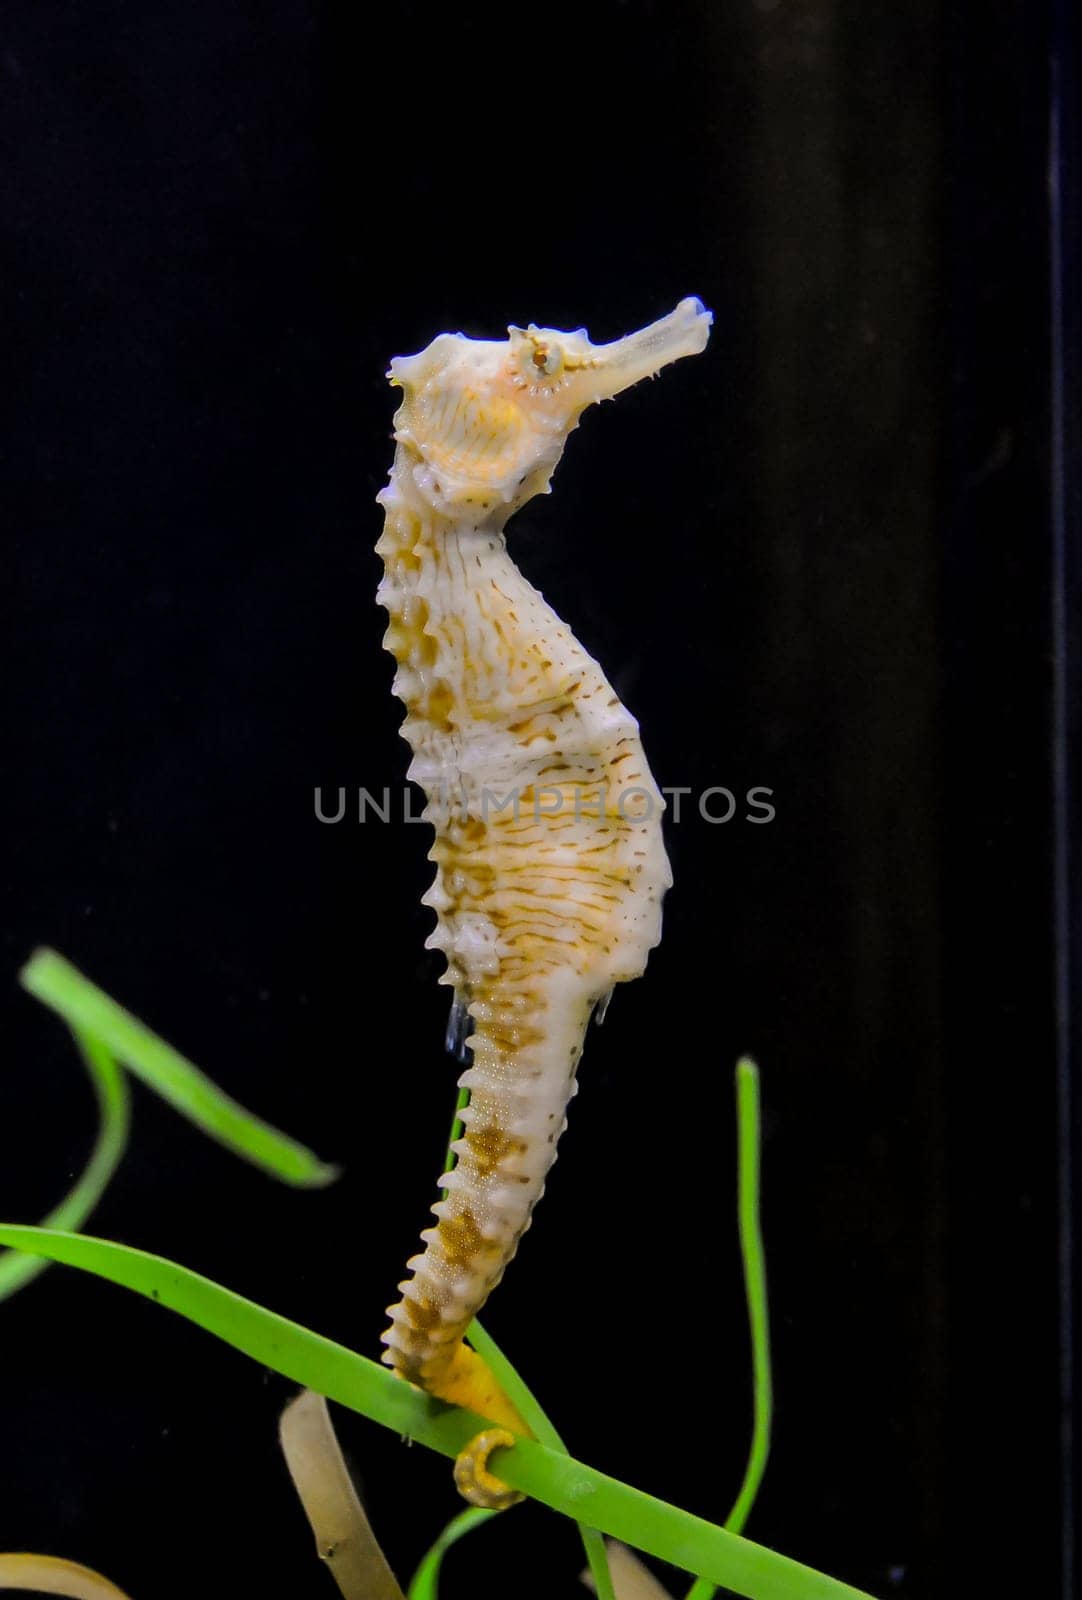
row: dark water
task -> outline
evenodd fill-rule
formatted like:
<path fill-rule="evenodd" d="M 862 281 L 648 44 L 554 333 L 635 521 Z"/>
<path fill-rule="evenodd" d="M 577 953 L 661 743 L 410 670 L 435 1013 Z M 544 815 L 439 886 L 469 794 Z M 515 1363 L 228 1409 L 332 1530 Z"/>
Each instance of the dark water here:
<path fill-rule="evenodd" d="M 873 1592 L 931 1600 L 988 1586 L 1035 1597 L 1070 1592 L 1060 1354 L 1071 1124 L 1063 1121 L 1071 926 L 1069 757 L 1078 747 L 1074 18 L 1018 3 L 845 6 L 833 0 L 499 9 L 294 3 L 11 4 L 0 19 L 5 82 L 4 249 L 10 624 L 0 1212 L 40 1216 L 86 1157 L 93 1111 L 64 1034 L 13 986 L 32 945 L 53 943 L 255 1109 L 348 1167 L 338 1188 L 313 1197 L 277 1190 L 139 1093 L 132 1148 L 93 1229 L 164 1252 L 370 1353 L 435 1186 L 453 1091 L 438 960 L 424 950 L 425 828 L 315 820 L 313 790 L 401 789 L 407 758 L 376 606 L 378 493 L 390 463 L 387 361 L 449 328 L 487 337 L 527 320 L 614 337 L 698 293 L 716 313 L 709 352 L 585 420 L 547 498 L 522 513 L 511 549 L 606 669 L 637 716 L 658 782 L 692 791 L 668 837 L 675 875 L 662 946 L 589 1043 L 569 1131 L 536 1223 L 488 1318 L 580 1456 L 707 1516 L 724 1514 L 743 1468 L 751 1399 L 733 1209 L 732 1063 L 751 1050 L 764 1072 L 766 1212 L 778 1399 L 774 1455 L 748 1534 Z M 275 1451 L 275 1419 L 288 1387 L 155 1308 L 59 1271 L 0 1309 L 0 1549 L 46 1549 L 98 1565 L 138 1596 L 328 1592 Z M 349 1418 L 342 1427 L 378 1533 L 404 1576 L 455 1504 L 447 1464 Z M 528 1507 L 460 1549 L 445 1593 L 573 1595 L 579 1554 L 565 1525 Z M 772 789 L 773 822 L 708 821 L 697 803 L 706 789 Z M 1048 133 L 1056 51 L 1065 123 L 1050 191 Z"/>

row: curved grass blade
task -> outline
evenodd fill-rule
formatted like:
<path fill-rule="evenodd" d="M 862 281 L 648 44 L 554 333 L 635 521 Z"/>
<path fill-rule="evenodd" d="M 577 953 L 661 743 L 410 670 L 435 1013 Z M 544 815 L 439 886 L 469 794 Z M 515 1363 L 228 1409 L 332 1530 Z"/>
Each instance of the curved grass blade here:
<path fill-rule="evenodd" d="M 407 1600 L 438 1600 L 438 1581 L 444 1554 L 465 1535 L 500 1514 L 498 1511 L 472 1507 L 463 1511 L 450 1520 L 420 1562 L 407 1591 Z"/>
<path fill-rule="evenodd" d="M 23 987 L 75 1027 L 102 1042 L 130 1071 L 209 1137 L 283 1182 L 300 1187 L 323 1187 L 339 1176 L 339 1168 L 322 1163 L 308 1148 L 264 1122 L 219 1089 L 205 1074 L 123 1008 L 55 951 L 39 949 L 19 974 Z"/>
<path fill-rule="evenodd" d="M 769 1455 L 773 1410 L 773 1392 L 766 1271 L 760 1219 L 761 1115 L 758 1066 L 746 1056 L 736 1064 L 736 1087 L 738 1142 L 738 1223 L 752 1351 L 754 1408 L 753 1432 L 744 1478 L 724 1527 L 733 1533 L 741 1533 L 758 1492 Z M 716 1586 L 699 1578 L 689 1591 L 686 1600 L 711 1600 Z"/>
<path fill-rule="evenodd" d="M 387 1563 L 358 1496 L 337 1439 L 325 1398 L 306 1388 L 285 1407 L 279 1421 L 279 1439 L 290 1474 L 316 1540 L 318 1554 L 326 1564 L 345 1600 L 404 1600 L 404 1596 Z"/>
<path fill-rule="evenodd" d="M 488 1422 L 476 1414 L 439 1402 L 394 1377 L 387 1368 L 252 1302 L 184 1267 L 148 1253 L 85 1236 L 4 1224 L 0 1226 L 0 1243 L 42 1254 L 126 1286 L 179 1313 L 262 1364 L 448 1456 L 455 1457 Z M 659 1500 L 538 1443 L 524 1440 L 493 1455 L 493 1472 L 515 1488 L 555 1510 L 753 1600 L 870 1600 L 865 1593 Z M 670 1409 L 678 1416 L 683 1396 L 674 1385 Z"/>
<path fill-rule="evenodd" d="M 513 1365 L 492 1338 L 475 1318 L 468 1331 L 469 1341 L 482 1357 L 539 1442 L 549 1448 L 567 1455 L 567 1448 L 555 1427 Z M 579 1530 L 599 1600 L 616 1600 L 604 1540 L 600 1532 L 580 1521 Z"/>
<path fill-rule="evenodd" d="M 606 1541 L 606 1551 L 612 1574 L 617 1600 L 672 1600 L 672 1596 L 660 1583 L 641 1560 L 626 1546 L 615 1540 Z M 588 1587 L 593 1588 L 589 1571 L 580 1575 L 580 1581 Z"/>
<path fill-rule="evenodd" d="M 42 1227 L 71 1231 L 79 1230 L 98 1201 L 120 1162 L 126 1147 L 130 1122 L 130 1096 L 126 1078 L 106 1047 L 97 1038 L 74 1026 L 72 1032 L 90 1078 L 97 1102 L 99 1123 L 96 1141 L 83 1173 L 65 1197 L 43 1221 Z M 12 1295 L 47 1268 L 49 1263 L 43 1258 L 5 1252 L 0 1259 L 0 1301 Z"/>
<path fill-rule="evenodd" d="M 28 1553 L 0 1553 L 0 1589 L 11 1589 L 69 1597 L 69 1600 L 128 1600 L 128 1596 L 108 1580 L 88 1567 L 59 1558 Z"/>
<path fill-rule="evenodd" d="M 773 1412 L 773 1393 L 766 1270 L 760 1218 L 761 1120 L 759 1076 L 755 1062 L 746 1057 L 739 1060 L 736 1071 L 738 1134 L 738 1204 L 739 1232 L 753 1361 L 754 1418 L 753 1433 L 744 1479 L 724 1526 L 734 1533 L 741 1533 L 760 1487 L 769 1455 Z"/>

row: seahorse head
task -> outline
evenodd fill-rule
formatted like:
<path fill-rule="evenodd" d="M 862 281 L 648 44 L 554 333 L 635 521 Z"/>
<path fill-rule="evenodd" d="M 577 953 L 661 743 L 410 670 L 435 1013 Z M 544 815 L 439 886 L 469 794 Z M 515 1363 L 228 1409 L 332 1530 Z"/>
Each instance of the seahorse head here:
<path fill-rule="evenodd" d="M 546 491 L 567 437 L 588 405 L 615 395 L 677 359 L 704 350 L 712 317 L 699 300 L 689 297 L 662 319 L 609 344 L 593 345 L 584 330 L 567 332 L 533 326 L 509 329 L 506 341 L 473 340 L 461 334 L 442 334 L 417 355 L 393 359 L 388 377 L 405 395 L 395 419 L 395 438 L 413 460 L 412 480 L 424 499 L 439 513 L 465 521 L 501 525 L 514 510 L 534 495 Z"/>

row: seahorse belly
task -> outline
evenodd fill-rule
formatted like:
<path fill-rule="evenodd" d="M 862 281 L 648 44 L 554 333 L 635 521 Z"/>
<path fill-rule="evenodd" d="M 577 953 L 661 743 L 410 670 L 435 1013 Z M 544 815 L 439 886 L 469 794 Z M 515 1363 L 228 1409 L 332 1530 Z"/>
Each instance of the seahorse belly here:
<path fill-rule="evenodd" d="M 472 1063 L 459 1082 L 471 1092 L 454 1170 L 440 1181 L 447 1191 L 395 1307 L 384 1359 L 424 1388 L 454 1399 L 462 1392 L 461 1337 L 511 1260 L 554 1159 L 590 1013 L 616 982 L 638 976 L 660 935 L 661 898 L 671 879 L 661 840 L 662 799 L 646 765 L 636 726 L 598 667 L 511 562 L 501 536 L 477 529 L 441 529 L 408 519 L 383 542 L 389 573 L 380 597 L 392 612 L 388 640 L 398 656 L 408 712 L 403 731 L 415 753 L 409 771 L 430 797 L 426 815 L 436 827 L 436 881 L 425 898 L 439 919 L 428 944 L 445 952 L 448 982 L 469 1010 Z M 411 553 L 404 565 L 394 556 L 406 544 Z"/>

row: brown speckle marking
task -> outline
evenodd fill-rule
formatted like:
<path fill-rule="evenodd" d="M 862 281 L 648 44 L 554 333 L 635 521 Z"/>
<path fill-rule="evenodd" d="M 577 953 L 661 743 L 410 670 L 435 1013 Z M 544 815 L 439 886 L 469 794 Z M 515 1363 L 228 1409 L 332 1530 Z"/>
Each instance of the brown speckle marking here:
<path fill-rule="evenodd" d="M 472 1266 L 487 1246 L 473 1212 L 467 1208 L 439 1219 L 438 1232 L 445 1257 L 452 1267 L 461 1268 Z"/>
<path fill-rule="evenodd" d="M 452 712 L 455 702 L 453 692 L 445 680 L 435 679 L 428 691 L 427 700 L 427 717 L 441 731 L 445 733 L 451 732 L 456 724 Z"/>
<path fill-rule="evenodd" d="M 521 1153 L 526 1146 L 495 1124 L 489 1124 L 479 1128 L 471 1127 L 464 1138 L 479 1177 L 487 1177 L 503 1162 L 510 1153 Z"/>
<path fill-rule="evenodd" d="M 410 1295 L 406 1295 L 402 1304 L 413 1328 L 422 1332 L 430 1332 L 441 1323 L 441 1308 L 429 1299 L 419 1300 Z"/>

